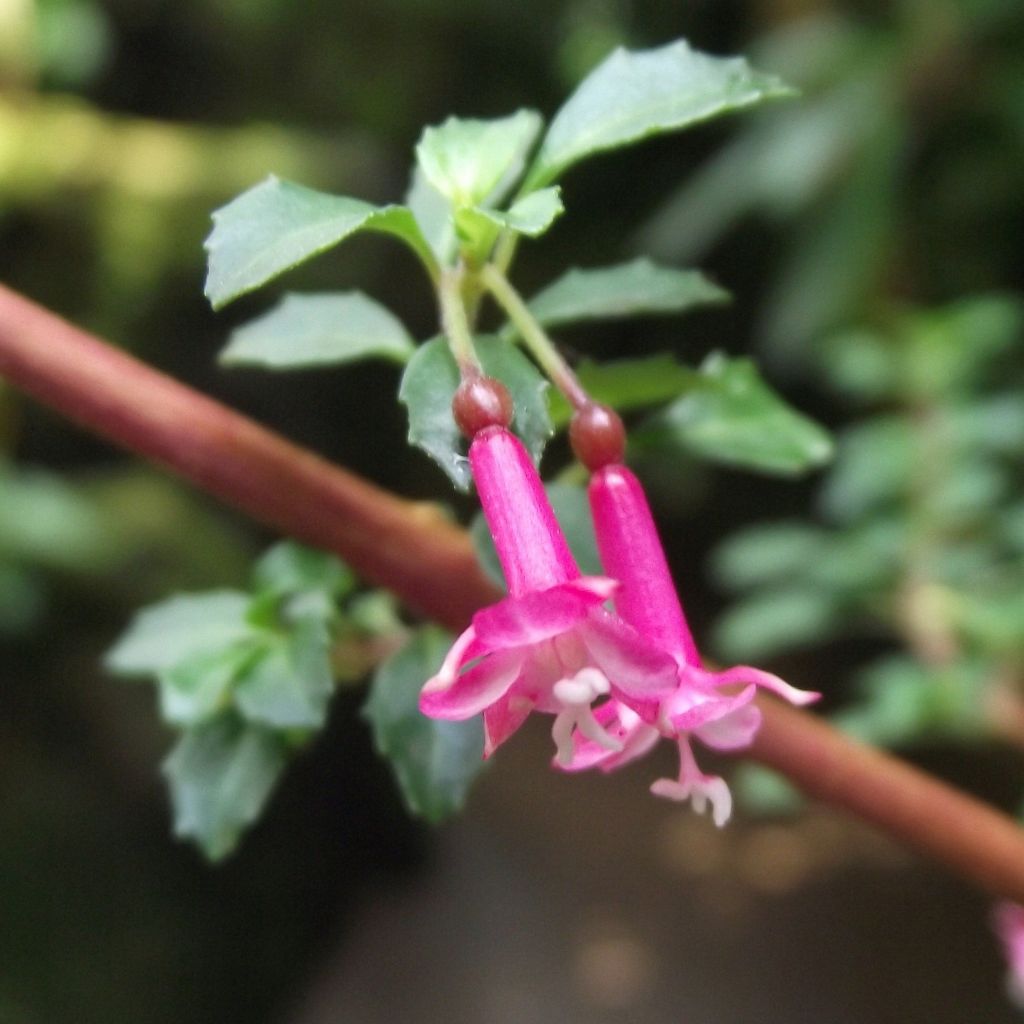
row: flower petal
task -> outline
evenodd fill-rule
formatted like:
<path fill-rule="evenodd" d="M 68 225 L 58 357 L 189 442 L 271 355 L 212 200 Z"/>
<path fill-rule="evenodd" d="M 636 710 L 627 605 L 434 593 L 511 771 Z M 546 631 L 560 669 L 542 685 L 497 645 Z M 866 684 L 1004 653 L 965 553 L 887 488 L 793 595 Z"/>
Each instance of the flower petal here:
<path fill-rule="evenodd" d="M 478 663 L 457 677 L 451 685 L 441 688 L 435 685 L 436 678 L 428 682 L 421 692 L 419 704 L 421 712 L 430 717 L 449 720 L 463 720 L 479 713 L 505 695 L 520 673 L 525 655 L 522 650 L 499 651 L 486 656 Z"/>
<path fill-rule="evenodd" d="M 749 704 L 756 696 L 756 689 L 752 684 L 737 694 L 729 696 L 718 696 L 705 700 L 701 694 L 696 701 L 683 703 L 682 710 L 676 711 L 672 707 L 681 697 L 686 699 L 685 687 L 668 703 L 668 717 L 674 729 L 679 732 L 690 732 L 722 718 Z"/>
<path fill-rule="evenodd" d="M 736 750 L 745 748 L 751 744 L 762 722 L 762 713 L 755 703 L 749 703 L 721 717 L 717 718 L 694 730 L 694 735 L 706 745 L 718 750 Z"/>
<path fill-rule="evenodd" d="M 657 704 L 673 692 L 678 682 L 676 662 L 672 657 L 643 639 L 632 629 L 604 612 L 592 615 L 577 631 L 594 662 L 606 675 L 617 695 L 642 716 L 650 719 L 657 714 Z"/>
<path fill-rule="evenodd" d="M 485 710 L 483 716 L 485 736 L 484 758 L 489 758 L 497 748 L 515 733 L 523 724 L 533 708 L 533 704 L 528 698 L 517 692 L 516 687 Z"/>
<path fill-rule="evenodd" d="M 473 655 L 473 651 L 480 645 L 474 627 L 470 626 L 454 641 L 436 675 L 426 682 L 423 688 L 423 694 L 446 690 L 452 686 L 462 668 Z M 478 650 L 476 656 L 484 652 Z"/>
<path fill-rule="evenodd" d="M 476 613 L 473 620 L 473 627 L 481 641 L 489 650 L 498 650 L 538 643 L 568 631 L 586 618 L 590 610 L 601 604 L 613 594 L 617 585 L 615 581 L 602 577 L 584 577 L 543 590 L 531 592 L 519 597 L 509 597 Z"/>
<path fill-rule="evenodd" d="M 813 691 L 806 691 L 795 688 L 774 674 L 748 666 L 735 666 L 724 671 L 710 674 L 714 686 L 726 685 L 733 683 L 750 683 L 775 693 L 791 704 L 799 706 L 808 705 L 820 699 L 821 694 Z"/>

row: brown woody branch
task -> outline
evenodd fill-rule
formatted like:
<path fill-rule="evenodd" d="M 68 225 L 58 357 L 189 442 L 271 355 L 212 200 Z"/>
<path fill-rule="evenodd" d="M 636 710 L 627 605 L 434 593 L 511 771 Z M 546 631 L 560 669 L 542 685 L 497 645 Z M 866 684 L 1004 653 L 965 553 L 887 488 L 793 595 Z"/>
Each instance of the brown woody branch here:
<path fill-rule="evenodd" d="M 73 420 L 128 449 L 170 469 L 269 526 L 342 556 L 366 580 L 390 589 L 417 611 L 457 629 L 465 624 L 474 610 L 497 596 L 477 566 L 467 536 L 431 506 L 402 500 L 331 464 L 73 326 L 0 285 L 0 373 L 16 386 Z M 992 893 L 1024 902 L 1024 832 L 1008 817 L 888 754 L 857 744 L 820 720 L 767 699 L 761 702 L 766 721 L 748 755 L 781 772 L 807 794 L 857 814 L 917 851 L 939 860 Z"/>

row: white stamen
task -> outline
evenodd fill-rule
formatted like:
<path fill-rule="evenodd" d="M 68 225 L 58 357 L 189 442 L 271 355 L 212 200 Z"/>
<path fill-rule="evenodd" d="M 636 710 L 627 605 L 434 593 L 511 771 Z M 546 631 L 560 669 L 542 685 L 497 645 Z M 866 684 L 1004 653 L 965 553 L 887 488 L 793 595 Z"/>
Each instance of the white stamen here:
<path fill-rule="evenodd" d="M 622 744 L 614 738 L 599 724 L 594 716 L 591 705 L 594 700 L 610 693 L 610 684 L 606 676 L 594 667 L 584 667 L 572 677 L 559 680 L 552 688 L 553 696 L 563 705 L 563 709 L 557 714 L 552 729 L 552 734 L 557 750 L 557 761 L 565 767 L 572 762 L 574 751 L 572 739 L 574 729 L 578 728 L 583 736 L 612 752 L 620 752 L 623 748 Z"/>
<path fill-rule="evenodd" d="M 703 813 L 710 802 L 712 817 L 716 826 L 723 827 L 732 815 L 732 795 L 725 780 L 719 777 L 705 775 L 700 772 L 688 743 L 681 739 L 680 744 L 681 767 L 678 780 L 660 779 L 651 785 L 650 790 L 653 794 L 680 802 L 691 801 L 696 813 Z"/>

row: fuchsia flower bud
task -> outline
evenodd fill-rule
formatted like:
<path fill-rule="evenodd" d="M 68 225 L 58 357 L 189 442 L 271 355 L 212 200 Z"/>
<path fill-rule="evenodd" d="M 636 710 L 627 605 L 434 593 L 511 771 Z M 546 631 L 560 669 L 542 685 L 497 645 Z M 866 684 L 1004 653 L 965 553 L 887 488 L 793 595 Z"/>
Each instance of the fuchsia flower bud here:
<path fill-rule="evenodd" d="M 722 826 L 731 815 L 731 795 L 724 779 L 701 773 L 691 748 L 691 736 L 718 750 L 733 750 L 749 745 L 761 723 L 761 713 L 753 702 L 757 686 L 769 689 L 794 704 L 808 704 L 819 695 L 798 690 L 771 674 L 745 665 L 716 673 L 705 670 L 685 619 L 643 490 L 631 471 L 619 463 L 598 466 L 591 479 L 589 494 L 599 550 L 605 570 L 620 583 L 614 597 L 616 613 L 654 647 L 671 655 L 677 667 L 676 687 L 663 701 L 653 723 L 612 698 L 594 714 L 600 728 L 617 742 L 619 750 L 598 745 L 581 732 L 573 736 L 573 757 L 561 766 L 572 771 L 595 767 L 609 771 L 647 752 L 661 736 L 675 740 L 680 752 L 680 771 L 677 779 L 661 779 L 652 784 L 652 793 L 677 800 L 691 800 L 699 813 L 710 802 L 715 823 Z"/>
<path fill-rule="evenodd" d="M 472 624 L 456 641 L 436 676 L 425 684 L 419 703 L 424 714 L 435 718 L 463 720 L 483 711 L 486 757 L 517 730 L 532 710 L 556 715 L 553 730 L 560 763 L 567 764 L 573 759 L 575 736 L 609 754 L 621 754 L 624 743 L 602 724 L 593 702 L 606 698 L 644 722 L 656 721 L 662 704 L 676 688 L 676 665 L 670 655 L 637 634 L 602 607 L 619 587 L 614 579 L 581 576 L 555 518 L 534 465 L 519 440 L 499 424 L 476 432 L 469 454 L 474 480 L 509 588 L 509 597 L 475 614 Z"/>

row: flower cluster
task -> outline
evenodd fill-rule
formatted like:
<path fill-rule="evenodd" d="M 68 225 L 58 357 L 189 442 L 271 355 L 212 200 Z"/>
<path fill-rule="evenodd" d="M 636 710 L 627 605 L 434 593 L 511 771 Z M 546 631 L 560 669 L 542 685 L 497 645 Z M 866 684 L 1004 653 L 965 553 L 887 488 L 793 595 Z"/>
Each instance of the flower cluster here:
<path fill-rule="evenodd" d="M 573 422 L 572 441 L 577 454 L 593 473 L 589 493 L 599 550 L 607 577 L 581 577 L 527 452 L 507 427 L 507 411 L 473 420 L 469 458 L 479 497 L 507 581 L 509 597 L 477 613 L 470 626 L 456 641 L 437 674 L 423 688 L 419 707 L 427 716 L 461 720 L 483 713 L 487 757 L 535 711 L 554 715 L 555 765 L 565 771 L 612 770 L 645 754 L 662 737 L 678 744 L 680 764 L 678 778 L 657 780 L 651 788 L 656 795 L 692 803 L 699 812 L 709 804 L 716 824 L 723 825 L 731 814 L 731 797 L 724 779 L 701 772 L 692 750 L 692 738 L 721 751 L 749 746 L 762 718 L 753 700 L 759 686 L 797 704 L 809 703 L 818 695 L 796 690 L 772 674 L 744 666 L 715 673 L 704 668 L 685 619 L 646 500 L 637 478 L 620 462 L 625 434 L 611 411 L 591 406 Z"/>

